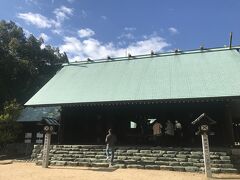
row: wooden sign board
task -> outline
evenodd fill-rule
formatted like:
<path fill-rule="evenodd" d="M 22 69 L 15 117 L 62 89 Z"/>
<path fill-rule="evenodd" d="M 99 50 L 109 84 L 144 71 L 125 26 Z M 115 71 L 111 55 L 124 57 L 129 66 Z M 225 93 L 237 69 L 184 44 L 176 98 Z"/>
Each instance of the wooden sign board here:
<path fill-rule="evenodd" d="M 32 133 L 25 133 L 25 138 L 28 139 L 32 138 Z"/>
<path fill-rule="evenodd" d="M 38 138 L 43 138 L 43 133 L 37 133 L 36 136 Z"/>
<path fill-rule="evenodd" d="M 43 142 L 43 140 L 41 139 L 36 139 L 36 143 L 38 144 L 42 144 Z"/>
<path fill-rule="evenodd" d="M 28 143 L 26 144 L 31 143 L 31 139 L 26 139 L 25 138 L 24 143 Z"/>

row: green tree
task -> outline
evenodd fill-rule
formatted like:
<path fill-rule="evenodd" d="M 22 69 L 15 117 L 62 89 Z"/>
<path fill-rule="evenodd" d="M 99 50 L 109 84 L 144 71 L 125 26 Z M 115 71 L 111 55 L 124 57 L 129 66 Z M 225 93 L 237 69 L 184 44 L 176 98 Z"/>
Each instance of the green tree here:
<path fill-rule="evenodd" d="M 21 131 L 21 125 L 16 121 L 20 114 L 22 108 L 21 108 L 20 104 L 17 103 L 16 100 L 11 100 L 13 101 L 6 102 L 4 105 L 3 111 L 0 115 L 0 147 L 4 147 L 6 144 L 14 142 L 17 138 Z"/>
<path fill-rule="evenodd" d="M 43 49 L 41 45 L 44 43 L 42 38 L 37 38 L 33 35 L 26 37 L 24 33 L 22 28 L 18 26 L 12 21 L 8 22 L 3 20 L 0 23 L 0 111 L 3 107 L 3 103 L 12 99 L 16 98 L 19 103 L 23 104 L 37 92 L 48 80 L 52 78 L 57 71 L 61 68 L 61 64 L 67 62 L 68 60 L 66 53 L 61 53 L 57 47 L 56 48 L 49 45 L 47 45 Z"/>

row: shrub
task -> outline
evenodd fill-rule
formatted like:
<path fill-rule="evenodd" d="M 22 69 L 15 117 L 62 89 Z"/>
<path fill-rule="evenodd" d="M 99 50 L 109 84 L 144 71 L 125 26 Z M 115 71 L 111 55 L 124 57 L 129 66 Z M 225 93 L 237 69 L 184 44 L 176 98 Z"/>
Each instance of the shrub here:
<path fill-rule="evenodd" d="M 11 100 L 13 101 L 9 101 L 4 104 L 3 112 L 1 113 L 0 114 L 0 147 L 4 147 L 6 144 L 14 142 L 17 138 L 21 131 L 21 125 L 16 121 L 20 114 L 22 108 L 21 108 L 20 104 L 17 103 L 16 100 Z"/>

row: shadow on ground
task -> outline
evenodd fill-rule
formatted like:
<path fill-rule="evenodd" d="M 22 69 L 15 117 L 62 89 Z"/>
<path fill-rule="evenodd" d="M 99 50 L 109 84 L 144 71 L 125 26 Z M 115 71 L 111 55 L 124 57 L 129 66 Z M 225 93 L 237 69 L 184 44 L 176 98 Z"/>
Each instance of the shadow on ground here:
<path fill-rule="evenodd" d="M 48 167 L 51 169 L 69 169 L 73 170 L 71 169 L 78 170 L 85 170 L 92 171 L 107 172 L 112 172 L 118 169 L 118 168 L 111 167 L 107 168 L 93 168 L 95 167 L 91 168 L 86 168 L 86 169 L 74 167 L 66 167 L 68 168 L 62 167 Z"/>
<path fill-rule="evenodd" d="M 235 176 L 233 173 L 230 177 L 230 175 L 225 177 L 218 177 L 214 175 L 213 176 L 213 177 L 209 179 L 215 179 L 218 180 L 216 179 L 223 180 L 233 180 L 237 179 L 240 180 L 239 176 Z"/>
<path fill-rule="evenodd" d="M 22 160 L 29 160 L 31 158 L 30 155 L 20 154 L 0 154 L 0 160 L 15 160 L 13 159 Z"/>

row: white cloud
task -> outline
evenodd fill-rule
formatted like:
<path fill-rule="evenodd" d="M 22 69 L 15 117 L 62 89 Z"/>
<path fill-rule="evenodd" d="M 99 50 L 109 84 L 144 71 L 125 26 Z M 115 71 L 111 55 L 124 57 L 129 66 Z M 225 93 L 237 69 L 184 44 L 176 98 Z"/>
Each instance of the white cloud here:
<path fill-rule="evenodd" d="M 163 50 L 163 48 L 170 46 L 162 37 L 156 36 L 154 37 L 149 38 L 151 39 L 147 39 L 140 41 L 138 41 L 128 46 L 128 51 L 134 55 L 147 54 L 149 54 L 151 50 L 156 51 L 154 52 L 159 52 Z"/>
<path fill-rule="evenodd" d="M 124 30 L 127 31 L 135 31 L 137 29 L 134 27 L 125 27 Z"/>
<path fill-rule="evenodd" d="M 66 0 L 70 3 L 76 2 L 75 1 L 75 0 Z"/>
<path fill-rule="evenodd" d="M 159 37 L 158 32 L 154 31 L 152 34 L 148 35 L 143 35 L 142 38 L 145 39 L 149 39 L 153 37 L 158 37 L 158 35 Z"/>
<path fill-rule="evenodd" d="M 59 23 L 64 21 L 64 20 L 69 18 L 69 16 L 73 15 L 73 9 L 71 8 L 69 8 L 65 6 L 61 6 L 60 8 L 56 8 L 53 13 L 56 15 L 57 22 L 59 22 Z"/>
<path fill-rule="evenodd" d="M 172 27 L 168 28 L 168 29 L 171 34 L 178 34 L 179 32 L 176 28 Z"/>
<path fill-rule="evenodd" d="M 116 44 L 122 47 L 127 45 L 127 42 L 123 40 L 123 41 L 116 42 L 118 43 Z"/>
<path fill-rule="evenodd" d="M 40 48 L 43 49 L 47 46 L 45 44 L 41 44 Z"/>
<path fill-rule="evenodd" d="M 32 4 L 30 3 L 37 5 L 39 3 L 37 1 L 39 0 L 26 0 L 24 1 L 28 4 Z"/>
<path fill-rule="evenodd" d="M 64 37 L 64 44 L 60 46 L 60 50 L 65 52 L 68 54 L 70 61 L 74 62 L 75 61 L 86 60 L 88 57 L 94 59 L 98 59 L 105 58 L 108 56 L 114 57 L 118 57 L 125 56 L 127 51 L 127 53 L 131 53 L 132 55 L 149 54 L 151 50 L 158 52 L 162 51 L 164 48 L 170 46 L 164 39 L 158 36 L 157 36 L 146 39 L 145 39 L 141 41 L 137 41 L 133 43 L 130 44 L 124 48 L 120 48 L 116 45 L 112 43 L 103 43 L 97 40 L 98 39 L 91 38 L 83 40 L 81 40 L 75 37 Z"/>
<path fill-rule="evenodd" d="M 75 37 L 64 37 L 64 40 L 65 44 L 60 47 L 63 51 L 68 52 L 75 54 L 79 54 L 80 51 L 82 51 L 82 42 Z"/>
<path fill-rule="evenodd" d="M 134 27 L 126 27 L 125 26 L 124 31 L 118 38 L 119 39 L 128 39 L 132 40 L 136 38 L 135 37 L 133 34 L 133 31 L 136 31 L 136 28 Z"/>
<path fill-rule="evenodd" d="M 103 15 L 100 17 L 104 20 L 107 20 L 107 17 Z"/>
<path fill-rule="evenodd" d="M 50 20 L 46 17 L 40 14 L 28 12 L 29 13 L 19 13 L 17 16 L 18 18 L 23 19 L 26 23 L 35 25 L 36 26 L 39 28 L 49 28 L 53 26 L 53 25 L 57 23 L 53 20 Z"/>
<path fill-rule="evenodd" d="M 81 12 L 80 17 L 85 18 L 87 17 L 87 12 L 85 10 L 81 10 Z"/>
<path fill-rule="evenodd" d="M 47 34 L 43 33 L 42 32 L 39 36 L 39 38 L 41 38 L 45 41 L 43 42 L 47 42 L 50 38 Z"/>
<path fill-rule="evenodd" d="M 62 32 L 63 31 L 59 28 L 51 30 L 52 32 L 52 33 L 60 35 Z"/>
<path fill-rule="evenodd" d="M 118 39 L 134 39 L 135 38 L 133 34 L 128 32 L 129 33 L 124 33 L 119 36 Z"/>
<path fill-rule="evenodd" d="M 71 16 L 73 15 L 73 12 L 74 10 L 65 6 L 61 6 L 60 8 L 56 8 L 53 12 L 55 14 L 55 18 L 54 19 L 48 18 L 40 14 L 36 13 L 29 12 L 27 13 L 19 13 L 17 16 L 18 18 L 23 19 L 26 23 L 35 25 L 36 26 L 39 28 L 51 28 L 51 31 L 56 34 L 61 34 L 62 30 L 63 32 L 62 26 L 63 22 Z"/>
<path fill-rule="evenodd" d="M 84 28 L 86 29 L 80 29 L 78 32 L 79 37 L 82 38 L 90 37 L 94 35 L 95 33 L 92 29 L 88 28 Z"/>
<path fill-rule="evenodd" d="M 26 37 L 28 38 L 32 33 L 26 29 L 23 28 L 23 31 Z"/>

